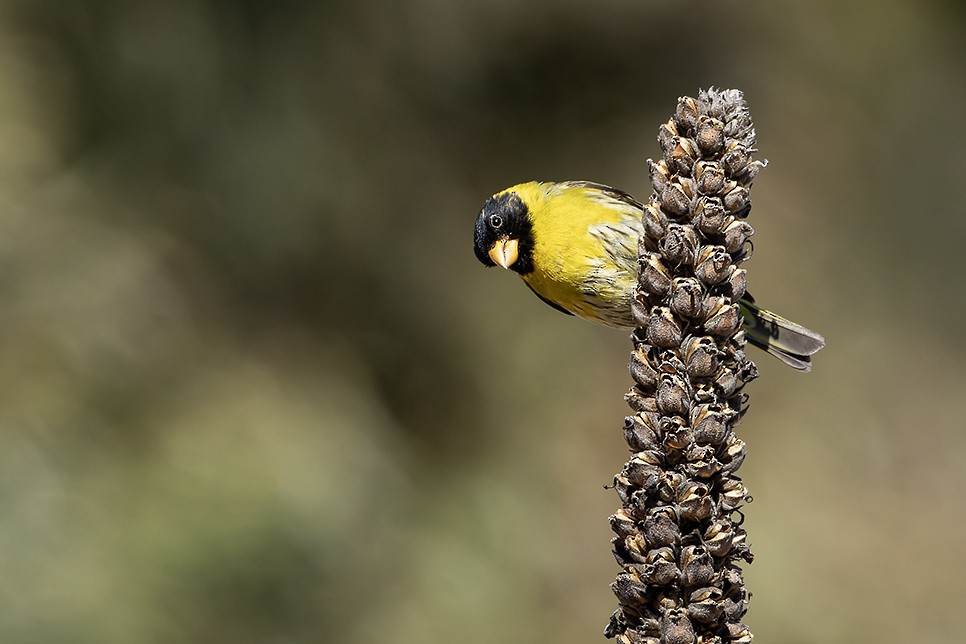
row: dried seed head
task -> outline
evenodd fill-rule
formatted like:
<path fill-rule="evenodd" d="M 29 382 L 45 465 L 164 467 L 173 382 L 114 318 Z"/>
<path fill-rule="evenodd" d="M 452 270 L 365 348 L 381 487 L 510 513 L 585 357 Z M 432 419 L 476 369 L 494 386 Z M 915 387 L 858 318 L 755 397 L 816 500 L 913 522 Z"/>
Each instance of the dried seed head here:
<path fill-rule="evenodd" d="M 746 272 L 736 266 L 750 255 L 752 229 L 744 220 L 750 210 L 748 187 L 764 164 L 753 159 L 755 132 L 740 92 L 707 90 L 696 98 L 680 98 L 674 118 L 660 128 L 658 136 L 664 159 L 647 163 L 654 191 L 641 216 L 643 231 L 639 241 L 640 275 L 631 308 L 635 323 L 629 371 L 637 384 L 625 397 L 635 413 L 625 418 L 624 437 L 633 454 L 613 482 L 624 507 L 611 517 L 613 553 L 623 570 L 614 587 L 621 604 L 604 633 L 628 644 L 723 644 L 732 635 L 739 640 L 749 634 L 739 626 L 748 599 L 736 561 L 752 559 L 744 533 L 732 516 L 750 498 L 735 472 L 745 456 L 745 445 L 733 432 L 744 411 L 743 385 L 758 373 L 744 354 L 745 339 L 738 302 L 747 288 Z"/>

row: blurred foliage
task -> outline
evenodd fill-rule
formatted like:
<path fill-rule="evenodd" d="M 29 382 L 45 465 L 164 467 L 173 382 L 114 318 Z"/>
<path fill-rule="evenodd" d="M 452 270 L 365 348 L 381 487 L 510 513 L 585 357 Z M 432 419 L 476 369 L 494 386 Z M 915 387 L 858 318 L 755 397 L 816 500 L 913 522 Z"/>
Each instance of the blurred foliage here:
<path fill-rule="evenodd" d="M 961 2 L 732 2 L 434 0 L 318 3 L 209 0 L 4 0 L 0 5 L 0 399 L 0 640 L 12 642 L 577 642 L 596 641 L 613 607 L 607 516 L 618 502 L 603 486 L 622 463 L 626 337 L 555 314 L 506 274 L 481 269 L 469 248 L 473 217 L 487 195 L 520 180 L 593 178 L 647 196 L 645 157 L 658 155 L 655 134 L 680 95 L 711 85 L 745 90 L 769 166 L 754 191 L 757 254 L 747 268 L 758 301 L 825 333 L 829 345 L 805 378 L 762 356 L 742 434 L 751 446 L 744 477 L 755 496 L 746 524 L 758 559 L 746 574 L 755 596 L 747 619 L 762 642 L 951 642 L 966 639 L 957 596 L 966 567 L 953 554 L 966 537 L 964 429 L 957 401 L 966 384 L 960 320 L 966 312 L 958 249 L 966 224 L 954 188 L 963 175 L 966 19 Z"/>

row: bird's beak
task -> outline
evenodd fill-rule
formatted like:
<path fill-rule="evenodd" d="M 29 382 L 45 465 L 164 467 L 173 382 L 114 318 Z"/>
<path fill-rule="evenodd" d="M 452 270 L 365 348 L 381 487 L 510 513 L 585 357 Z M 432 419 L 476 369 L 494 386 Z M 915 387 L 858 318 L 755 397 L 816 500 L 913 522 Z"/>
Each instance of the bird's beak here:
<path fill-rule="evenodd" d="M 487 254 L 493 262 L 505 269 L 509 269 L 518 259 L 518 239 L 503 238 L 496 241 Z"/>

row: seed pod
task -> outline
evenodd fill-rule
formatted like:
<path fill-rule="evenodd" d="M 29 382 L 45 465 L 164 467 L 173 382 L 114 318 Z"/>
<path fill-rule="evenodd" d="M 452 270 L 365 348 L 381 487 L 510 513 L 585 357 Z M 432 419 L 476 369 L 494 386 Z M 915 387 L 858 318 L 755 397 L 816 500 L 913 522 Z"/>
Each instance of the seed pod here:
<path fill-rule="evenodd" d="M 720 234 L 724 229 L 734 218 L 725 209 L 722 200 L 716 196 L 700 195 L 695 202 L 693 223 L 703 234 L 712 236 Z"/>
<path fill-rule="evenodd" d="M 710 286 L 720 283 L 728 276 L 732 264 L 730 255 L 724 246 L 710 245 L 701 247 L 695 261 L 695 276 L 703 283 Z"/>
<path fill-rule="evenodd" d="M 670 307 L 673 312 L 682 317 L 689 318 L 696 318 L 701 314 L 704 297 L 701 285 L 697 278 L 687 277 L 685 278 L 675 278 L 672 282 L 671 288 Z"/>
<path fill-rule="evenodd" d="M 661 209 L 650 202 L 643 207 L 642 222 L 645 234 L 650 239 L 657 241 L 664 235 L 668 221 L 667 217 Z"/>
<path fill-rule="evenodd" d="M 716 307 L 707 318 L 703 326 L 706 333 L 716 336 L 726 336 L 736 331 L 740 323 L 741 319 L 738 304 L 729 304 L 722 306 Z"/>
<path fill-rule="evenodd" d="M 695 164 L 694 170 L 697 189 L 700 194 L 708 195 L 717 193 L 723 188 L 725 180 L 725 171 L 719 163 L 712 161 L 700 161 Z"/>
<path fill-rule="evenodd" d="M 661 640 L 662 644 L 694 644 L 696 640 L 695 630 L 685 609 L 673 609 L 666 612 L 661 624 L 662 635 Z"/>
<path fill-rule="evenodd" d="M 737 220 L 730 223 L 723 231 L 724 241 L 724 247 L 728 253 L 734 253 L 740 249 L 754 232 L 753 228 L 745 221 L 741 220 Z"/>
<path fill-rule="evenodd" d="M 694 98 L 685 96 L 679 98 L 672 122 L 680 124 L 683 132 L 694 131 L 698 123 L 699 113 L 699 108 L 697 103 Z"/>
<path fill-rule="evenodd" d="M 689 617 L 695 621 L 704 624 L 710 624 L 719 619 L 723 612 L 723 607 L 721 603 L 723 592 L 718 588 L 711 586 L 712 587 L 701 588 L 691 593 L 687 608 Z"/>
<path fill-rule="evenodd" d="M 680 542 L 680 528 L 673 513 L 673 509 L 666 505 L 653 509 L 644 523 L 643 531 L 646 542 L 652 548 L 666 546 L 674 546 Z"/>
<path fill-rule="evenodd" d="M 670 263 L 681 265 L 692 265 L 699 244 L 696 232 L 692 226 L 676 224 L 669 224 L 665 235 L 660 242 L 660 250 L 663 256 Z"/>
<path fill-rule="evenodd" d="M 707 116 L 701 116 L 698 120 L 697 130 L 695 140 L 699 149 L 706 155 L 711 155 L 721 151 L 724 145 L 724 124 L 719 120 L 715 118 Z"/>
<path fill-rule="evenodd" d="M 685 341 L 684 350 L 684 359 L 687 372 L 690 376 L 697 378 L 709 377 L 717 371 L 719 350 L 710 336 L 691 336 Z"/>
<path fill-rule="evenodd" d="M 715 519 L 705 530 L 703 536 L 703 542 L 704 546 L 712 556 L 719 558 L 726 556 L 732 550 L 732 542 L 735 532 L 734 524 L 731 521 L 722 519 Z"/>
<path fill-rule="evenodd" d="M 726 210 L 730 213 L 741 217 L 746 216 L 747 212 L 750 207 L 750 197 L 748 189 L 741 185 L 736 185 L 734 188 L 724 194 L 723 199 L 723 204 Z"/>
<path fill-rule="evenodd" d="M 639 280 L 640 287 L 648 293 L 656 295 L 663 295 L 669 292 L 672 280 L 669 271 L 657 253 L 648 253 L 643 258 L 641 265 Z"/>
<path fill-rule="evenodd" d="M 658 374 L 657 369 L 652 360 L 649 353 L 644 346 L 639 346 L 632 352 L 629 364 L 629 371 L 631 376 L 635 381 L 639 385 L 645 390 L 652 390 L 657 384 Z"/>
<path fill-rule="evenodd" d="M 660 193 L 663 189 L 671 175 L 666 162 L 663 159 L 656 162 L 649 159 L 647 161 L 651 182 L 655 192 Z"/>
<path fill-rule="evenodd" d="M 670 215 L 679 217 L 688 213 L 691 203 L 691 199 L 694 193 L 688 194 L 687 189 L 689 186 L 683 182 L 675 175 L 664 187 L 661 193 L 661 208 Z"/>
<path fill-rule="evenodd" d="M 655 307 L 650 317 L 647 329 L 647 338 L 650 343 L 657 347 L 674 347 L 679 345 L 681 340 L 682 334 L 681 329 L 675 317 L 667 307 Z"/>
<path fill-rule="evenodd" d="M 680 566 L 682 571 L 681 580 L 685 587 L 704 586 L 710 584 L 714 576 L 714 571 L 712 558 L 702 546 L 688 546 L 681 549 Z"/>

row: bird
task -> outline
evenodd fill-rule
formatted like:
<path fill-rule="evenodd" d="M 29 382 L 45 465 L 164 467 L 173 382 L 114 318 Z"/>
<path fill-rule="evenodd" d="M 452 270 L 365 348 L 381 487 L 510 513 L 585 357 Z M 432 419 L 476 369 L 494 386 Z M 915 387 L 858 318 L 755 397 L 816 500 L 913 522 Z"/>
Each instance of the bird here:
<path fill-rule="evenodd" d="M 538 298 L 558 311 L 613 328 L 628 329 L 636 327 L 631 308 L 638 279 L 638 242 L 644 231 L 642 220 L 643 205 L 626 192 L 603 184 L 587 181 L 543 182 L 533 181 L 512 186 L 487 198 L 477 217 L 474 228 L 474 252 L 479 261 L 488 268 L 498 266 L 516 273 Z M 758 306 L 747 292 L 738 303 L 747 341 L 800 371 L 811 370 L 811 356 L 826 345 L 822 335 Z"/>

